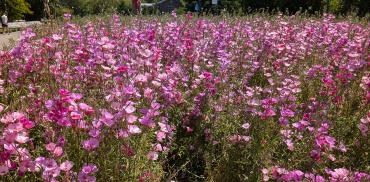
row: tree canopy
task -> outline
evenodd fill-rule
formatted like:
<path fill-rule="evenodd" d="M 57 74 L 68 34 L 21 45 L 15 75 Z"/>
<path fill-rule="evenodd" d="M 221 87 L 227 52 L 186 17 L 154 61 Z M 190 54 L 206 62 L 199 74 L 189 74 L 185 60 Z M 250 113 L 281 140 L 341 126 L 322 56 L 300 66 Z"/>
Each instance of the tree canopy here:
<path fill-rule="evenodd" d="M 312 14 L 316 13 L 320 14 L 324 12 L 328 12 L 336 14 L 344 14 L 354 12 L 361 16 L 364 16 L 370 12 L 370 3 L 366 0 L 282 0 L 218 0 L 217 10 L 225 10 L 229 13 L 237 13 L 246 14 L 255 11 L 275 12 L 280 11 L 286 13 L 293 14 L 299 11 L 303 11 Z M 129 14 L 132 10 L 131 0 L 49 0 L 50 9 L 52 14 L 58 16 L 66 12 L 70 12 L 76 15 L 83 16 L 91 14 L 107 13 L 116 12 L 124 14 Z M 46 16 L 44 4 L 44 0 L 0 0 L 0 14 L 6 10 L 7 10 L 11 20 L 26 18 L 28 20 L 35 20 L 40 19 Z M 183 6 L 180 12 L 193 11 L 196 0 L 181 0 Z M 200 0 L 203 10 L 209 10 L 214 7 L 211 4 L 211 0 Z M 157 2 L 160 0 L 142 0 L 143 3 L 150 3 Z"/>
<path fill-rule="evenodd" d="M 0 0 L 0 13 L 8 12 L 7 13 L 10 20 L 15 20 L 24 18 L 26 14 L 31 14 L 33 13 L 30 8 L 31 8 L 30 4 L 27 1 L 23 0 Z"/>

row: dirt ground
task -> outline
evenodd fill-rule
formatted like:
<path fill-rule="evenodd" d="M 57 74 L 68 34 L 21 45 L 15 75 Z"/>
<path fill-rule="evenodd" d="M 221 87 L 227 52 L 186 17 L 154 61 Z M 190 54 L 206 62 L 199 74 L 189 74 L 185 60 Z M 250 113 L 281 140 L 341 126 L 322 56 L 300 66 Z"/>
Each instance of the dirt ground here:
<path fill-rule="evenodd" d="M 21 34 L 20 30 L 19 32 L 15 32 L 8 34 L 0 34 L 0 50 L 4 50 L 2 49 L 6 46 L 10 46 L 12 42 L 13 41 L 17 42 L 19 39 Z M 38 21 L 31 21 L 27 22 L 11 22 L 7 25 L 9 25 L 9 28 L 20 28 L 22 29 L 27 27 L 32 26 L 42 25 L 42 23 Z"/>
<path fill-rule="evenodd" d="M 22 32 L 13 32 L 9 34 L 0 34 L 0 51 L 1 49 L 2 51 L 5 46 L 9 46 L 12 41 L 13 41 L 17 42 L 20 37 L 21 33 Z"/>

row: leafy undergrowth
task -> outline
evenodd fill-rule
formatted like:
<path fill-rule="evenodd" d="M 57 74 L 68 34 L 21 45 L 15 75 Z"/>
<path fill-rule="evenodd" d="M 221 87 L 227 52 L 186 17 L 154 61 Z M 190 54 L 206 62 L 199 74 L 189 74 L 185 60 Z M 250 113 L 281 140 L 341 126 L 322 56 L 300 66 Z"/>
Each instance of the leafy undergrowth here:
<path fill-rule="evenodd" d="M 370 118 L 369 38 L 370 32 L 366 22 L 357 22 L 349 20 L 337 20 L 329 15 L 316 19 L 307 17 L 263 16 L 209 18 L 192 18 L 190 14 L 182 17 L 175 15 L 158 19 L 134 17 L 119 17 L 114 15 L 108 19 L 73 21 L 69 15 L 64 16 L 64 24 L 38 30 L 26 29 L 20 41 L 12 50 L 0 52 L 0 133 L 0 176 L 1 181 L 237 181 L 370 181 L 370 147 L 369 132 Z"/>

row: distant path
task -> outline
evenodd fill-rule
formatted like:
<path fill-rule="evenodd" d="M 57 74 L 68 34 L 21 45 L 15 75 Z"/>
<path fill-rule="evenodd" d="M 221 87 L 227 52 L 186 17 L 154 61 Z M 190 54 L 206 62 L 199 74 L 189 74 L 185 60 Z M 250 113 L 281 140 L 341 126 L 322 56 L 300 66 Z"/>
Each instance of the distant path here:
<path fill-rule="evenodd" d="M 11 28 L 24 28 L 34 25 L 41 25 L 43 24 L 39 21 L 29 21 L 25 22 L 9 22 L 8 24 L 10 29 Z"/>
<path fill-rule="evenodd" d="M 22 32 L 13 32 L 9 34 L 0 34 L 0 50 L 1 50 L 11 42 L 11 40 L 13 40 L 17 42 L 19 40 L 21 33 Z"/>
<path fill-rule="evenodd" d="M 17 42 L 19 40 L 21 33 L 20 31 L 17 32 L 13 32 L 9 34 L 0 34 L 0 50 L 1 50 L 6 46 L 8 46 L 12 39 L 13 40 Z M 31 21 L 29 22 L 10 22 L 9 24 L 9 28 L 25 28 L 34 25 L 41 25 L 42 23 L 38 21 Z"/>

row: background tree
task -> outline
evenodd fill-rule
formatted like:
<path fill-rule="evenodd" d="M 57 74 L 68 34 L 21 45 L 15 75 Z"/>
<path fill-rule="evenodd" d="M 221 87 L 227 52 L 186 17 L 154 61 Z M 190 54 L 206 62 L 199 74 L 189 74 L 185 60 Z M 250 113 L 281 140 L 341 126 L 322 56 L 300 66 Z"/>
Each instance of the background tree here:
<path fill-rule="evenodd" d="M 121 0 L 86 0 L 82 2 L 83 7 L 84 7 L 88 14 L 92 14 L 107 13 L 111 13 L 117 10 L 118 5 L 119 5 Z"/>
<path fill-rule="evenodd" d="M 358 15 L 362 16 L 366 16 L 365 15 L 370 13 L 370 5 L 369 0 L 359 0 L 358 5 L 359 9 L 358 10 Z"/>
<path fill-rule="evenodd" d="M 30 21 L 40 20 L 40 19 L 44 17 L 44 8 L 42 0 L 27 0 L 27 3 L 30 4 L 30 10 L 34 13 L 30 14 L 26 14 L 25 16 L 25 20 Z"/>
<path fill-rule="evenodd" d="M 84 16 L 93 14 L 108 13 L 116 12 L 127 15 L 133 13 L 133 10 L 131 0 L 0 0 L 0 13 L 8 8 L 9 19 L 12 20 L 21 19 L 25 18 L 27 20 L 38 20 L 49 17 L 54 16 L 58 17 L 67 12 L 79 16 Z M 252 12 L 264 10 L 266 12 L 273 13 L 277 10 L 285 13 L 292 14 L 296 13 L 298 11 L 308 12 L 310 14 L 321 14 L 324 12 L 328 12 L 336 14 L 351 14 L 355 13 L 361 16 L 365 16 L 370 13 L 370 5 L 369 0 L 257 0 L 219 0 L 219 4 L 216 9 L 217 12 L 223 9 L 232 14 L 239 13 L 247 14 Z M 196 0 L 181 0 L 181 2 L 184 6 L 177 11 L 178 13 L 190 11 L 194 11 L 195 3 Z M 202 5 L 202 10 L 205 12 L 213 12 L 215 7 L 211 5 L 211 0 L 200 0 Z M 144 3 L 151 3 L 161 1 L 159 0 L 140 0 Z"/>
<path fill-rule="evenodd" d="M 30 9 L 30 4 L 24 0 L 0 0 L 0 11 L 4 11 L 0 13 L 2 13 L 5 11 L 7 11 L 9 20 L 16 20 L 23 19 L 27 14 L 31 14 L 33 13 Z"/>
<path fill-rule="evenodd" d="M 49 4 L 49 0 L 43 0 L 44 10 L 46 17 L 46 18 L 50 19 L 52 16 L 51 17 L 51 12 Z"/>

